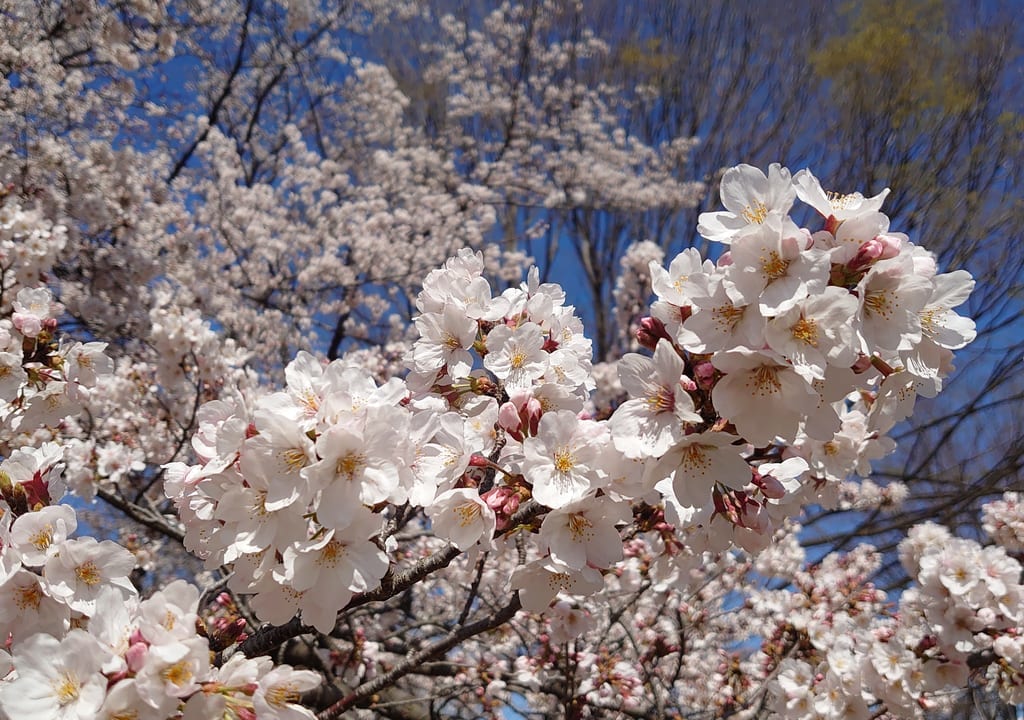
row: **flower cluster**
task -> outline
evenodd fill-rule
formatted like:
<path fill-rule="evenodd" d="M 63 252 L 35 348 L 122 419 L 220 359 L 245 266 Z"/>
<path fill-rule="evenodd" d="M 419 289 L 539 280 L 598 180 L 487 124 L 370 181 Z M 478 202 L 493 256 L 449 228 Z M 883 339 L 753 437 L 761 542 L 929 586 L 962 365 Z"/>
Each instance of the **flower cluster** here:
<path fill-rule="evenodd" d="M 829 198 L 806 170 L 795 176 L 775 165 L 767 175 L 742 165 L 724 175 L 726 212 L 702 215 L 700 230 L 730 248 L 715 264 L 687 250 L 664 269 L 651 262 L 655 316 L 641 320 L 638 338 L 654 355 L 626 354 L 618 363 L 619 382 L 627 395 L 608 420 L 594 420 L 584 409 L 593 386 L 590 343 L 558 285 L 540 283 L 535 269 L 522 285 L 493 294 L 482 255 L 466 249 L 426 277 L 417 300 L 416 339 L 406 355 L 409 376 L 379 385 L 357 365 L 338 360 L 324 368 L 305 352 L 286 368 L 287 391 L 203 405 L 194 444 L 199 465 L 172 464 L 166 490 L 187 525 L 186 544 L 213 565 L 234 564 L 233 590 L 256 593 L 253 606 L 263 619 L 280 624 L 300 610 L 305 621 L 326 632 L 354 594 L 375 589 L 391 565 L 387 553 L 399 507 L 423 508 L 432 533 L 464 551 L 478 545 L 499 549 L 512 517 L 528 499 L 534 502 L 526 561 L 510 573 L 526 609 L 543 612 L 559 594 L 589 595 L 603 589 L 602 573 L 624 558 L 619 527 L 635 520 L 661 543 L 660 575 L 682 581 L 691 558 L 705 550 L 765 547 L 775 529 L 807 502 L 836 500 L 843 479 L 893 447 L 883 434 L 909 413 L 915 392 L 937 392 L 953 349 L 971 340 L 974 325 L 950 310 L 964 299 L 973 282 L 965 273 L 937 274 L 933 257 L 890 229 L 879 209 L 884 196 Z M 797 227 L 787 214 L 798 196 L 821 213 L 824 227 L 814 232 Z"/>
<path fill-rule="evenodd" d="M 1024 701 L 1024 593 L 1020 565 L 999 544 L 982 546 L 975 541 L 952 536 L 946 528 L 927 522 L 913 528 L 900 546 L 900 558 L 916 585 L 901 594 L 897 613 L 884 608 L 885 595 L 862 581 L 871 564 L 850 575 L 845 583 L 822 577 L 824 568 L 814 569 L 815 578 L 789 599 L 794 604 L 758 657 L 776 677 L 772 682 L 773 709 L 779 717 L 805 719 L 833 717 L 868 718 L 877 715 L 880 707 L 899 717 L 920 717 L 926 710 L 939 708 L 942 693 L 964 686 L 970 673 L 983 669 L 981 681 L 989 684 L 1009 704 Z M 821 595 L 812 588 L 835 587 L 834 595 Z M 1011 497 L 991 504 L 1004 509 Z"/>
<path fill-rule="evenodd" d="M 298 705 L 301 693 L 318 685 L 321 676 L 309 671 L 295 671 L 266 657 L 248 659 L 238 653 L 220 667 L 210 665 L 211 648 L 222 649 L 237 641 L 246 624 L 240 619 L 208 626 L 199 620 L 199 589 L 179 579 L 142 601 L 130 577 L 137 564 L 134 553 L 112 541 L 73 536 L 79 524 L 74 508 L 59 503 L 65 493 L 63 448 L 55 442 L 12 450 L 0 464 L 0 633 L 11 653 L 0 651 L 0 708 L 6 717 L 59 717 L 71 720 L 101 717 L 207 718 L 232 713 L 231 717 L 312 718 L 312 713 Z M 57 307 L 47 289 L 24 288 L 18 293 L 12 327 L 6 328 L 9 390 L 3 393 L 3 425 L 6 435 L 30 436 L 78 412 L 76 401 L 87 395 L 112 368 L 102 343 L 68 344 L 55 341 Z M 101 464 L 115 461 L 113 450 L 100 459 Z"/>
<path fill-rule="evenodd" d="M 0 191 L 0 265 L 3 275 L 3 287 L 7 292 L 36 287 L 44 281 L 59 253 L 65 248 L 67 231 L 65 226 L 50 222 L 44 218 L 41 209 L 23 206 L 16 194 L 3 187 Z"/>
<path fill-rule="evenodd" d="M 675 510 L 679 524 L 707 528 L 717 515 L 735 525 L 734 540 L 747 547 L 763 545 L 770 530 L 795 508 L 809 501 L 835 502 L 841 481 L 852 473 L 869 474 L 869 461 L 888 453 L 895 445 L 883 435 L 911 412 L 916 394 L 935 395 L 951 367 L 952 352 L 974 339 L 974 324 L 951 310 L 965 300 L 974 283 L 966 271 L 938 274 L 934 256 L 891 229 L 880 208 L 888 190 L 872 198 L 826 193 L 810 171 L 791 172 L 775 164 L 765 173 L 744 164 L 724 173 L 721 192 L 726 211 L 701 214 L 699 232 L 728 248 L 714 264 L 689 249 L 675 258 L 667 270 L 651 263 L 652 285 L 658 298 L 641 327 L 641 341 L 655 351 L 653 359 L 629 354 L 619 362 L 620 379 L 629 396 L 610 419 L 612 440 L 622 453 L 645 462 L 650 485 L 657 487 Z M 788 214 L 798 197 L 822 216 L 822 228 L 814 231 L 798 227 Z M 709 537 L 707 546 L 722 546 Z"/>
<path fill-rule="evenodd" d="M 12 651 L 5 665 L 12 672 L 0 686 L 0 706 L 11 717 L 57 717 L 84 720 L 99 717 L 197 718 L 226 717 L 313 719 L 313 713 L 298 704 L 302 693 L 320 684 L 319 674 L 282 665 L 275 666 L 269 657 L 248 658 L 237 653 L 219 667 L 211 665 L 211 643 L 231 644 L 244 620 L 227 627 L 233 632 L 213 633 L 199 617 L 199 590 L 182 580 L 176 580 L 142 601 L 126 577 L 135 563 L 131 553 L 108 540 L 98 544 L 93 538 L 69 539 L 64 535 L 74 528 L 74 512 L 66 506 L 51 506 L 52 513 L 35 512 L 18 519 L 11 530 L 12 538 L 25 533 L 17 524 L 31 517 L 36 539 L 53 530 L 53 541 L 45 550 L 17 545 L 10 551 L 25 564 L 0 585 L 4 597 L 3 628 L 12 637 Z M 49 554 L 41 576 L 27 569 L 39 559 L 32 552 Z"/>

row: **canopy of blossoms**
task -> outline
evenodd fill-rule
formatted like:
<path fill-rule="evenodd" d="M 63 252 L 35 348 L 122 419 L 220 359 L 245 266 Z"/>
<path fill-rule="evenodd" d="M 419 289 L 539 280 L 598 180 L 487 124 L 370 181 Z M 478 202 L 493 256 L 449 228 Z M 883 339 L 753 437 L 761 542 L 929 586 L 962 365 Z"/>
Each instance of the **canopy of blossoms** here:
<path fill-rule="evenodd" d="M 810 172 L 740 165 L 722 178 L 723 211 L 702 215 L 698 232 L 726 249 L 714 263 L 691 249 L 648 270 L 656 300 L 638 325 L 637 342 L 649 352 L 624 354 L 613 379 L 594 371 L 589 340 L 563 289 L 530 271 L 522 284 L 497 292 L 480 253 L 465 249 L 423 278 L 404 376 L 383 377 L 356 354 L 326 363 L 302 351 L 285 367 L 283 388 L 273 392 L 248 381 L 225 385 L 219 398 L 197 407 L 192 461 L 167 465 L 163 490 L 176 509 L 183 545 L 226 580 L 204 591 L 179 579 L 143 599 L 130 578 L 138 558 L 116 542 L 77 535 L 77 512 L 61 501 L 69 478 L 80 495 L 100 492 L 141 459 L 114 442 L 91 474 L 75 453 L 75 437 L 89 413 L 102 409 L 116 371 L 103 342 L 65 343 L 57 330 L 62 308 L 36 279 L 64 238 L 64 229 L 8 196 L 0 220 L 7 287 L 21 287 L 0 330 L 0 418 L 5 439 L 24 443 L 0 463 L 0 622 L 8 643 L 0 658 L 0 713 L 10 718 L 311 718 L 310 690 L 339 677 L 351 691 L 320 708 L 322 719 L 365 706 L 375 695 L 439 657 L 455 658 L 462 680 L 479 688 L 473 712 L 493 714 L 523 698 L 544 709 L 559 662 L 570 660 L 582 678 L 568 702 L 582 718 L 612 709 L 635 714 L 768 714 L 784 718 L 912 716 L 939 707 L 970 681 L 984 682 L 1008 702 L 1024 703 L 1024 588 L 1021 583 L 1024 513 L 1013 492 L 986 509 L 987 546 L 931 524 L 916 527 L 900 547 L 900 560 L 916 584 L 894 602 L 867 581 L 882 560 L 870 547 L 807 564 L 797 539 L 801 507 L 842 503 L 845 482 L 895 447 L 886 434 L 911 413 L 916 396 L 939 394 L 956 350 L 974 339 L 974 322 L 955 313 L 974 285 L 966 272 L 940 273 L 932 254 L 892 228 L 881 209 L 886 196 L 827 194 Z M 295 669 L 266 655 L 281 642 L 315 630 L 330 637 L 367 606 L 405 594 L 422 606 L 464 604 L 457 622 L 432 644 L 405 652 L 364 641 L 357 656 L 328 652 L 314 669 Z M 659 631 L 666 607 L 687 620 L 690 638 Z M 818 214 L 814 228 L 799 227 L 789 214 L 797 198 Z M 604 635 L 596 653 L 575 642 L 590 632 Z M 751 572 L 776 582 L 742 587 Z M 742 610 L 729 613 L 730 594 L 744 596 Z M 634 620 L 626 630 L 617 620 L 628 609 Z M 195 319 L 194 339 L 210 329 Z M 751 637 L 757 649 L 738 650 Z"/>

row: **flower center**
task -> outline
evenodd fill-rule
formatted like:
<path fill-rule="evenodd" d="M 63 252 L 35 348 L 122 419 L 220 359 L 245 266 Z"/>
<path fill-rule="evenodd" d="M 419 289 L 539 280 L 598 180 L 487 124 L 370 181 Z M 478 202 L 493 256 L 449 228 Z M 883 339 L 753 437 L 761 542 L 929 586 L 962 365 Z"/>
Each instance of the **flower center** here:
<path fill-rule="evenodd" d="M 768 210 L 765 204 L 759 200 L 754 202 L 752 206 L 745 207 L 742 213 L 742 217 L 749 223 L 754 224 L 762 224 L 768 216 Z"/>
<path fill-rule="evenodd" d="M 275 685 L 266 692 L 266 699 L 269 705 L 276 708 L 282 708 L 289 703 L 297 703 L 300 699 L 300 694 L 294 684 L 288 683 Z"/>
<path fill-rule="evenodd" d="M 336 567 L 341 558 L 345 553 L 346 546 L 342 543 L 335 539 L 331 539 L 321 550 L 320 553 L 319 564 L 323 566 Z"/>
<path fill-rule="evenodd" d="M 473 524 L 480 515 L 481 511 L 479 505 L 471 502 L 467 502 L 454 508 L 459 518 L 460 527 L 464 528 Z"/>
<path fill-rule="evenodd" d="M 813 320 L 802 318 L 791 327 L 791 335 L 795 340 L 814 347 L 818 347 L 818 336 L 817 323 Z"/>
<path fill-rule="evenodd" d="M 695 443 L 689 445 L 683 450 L 680 463 L 688 472 L 697 471 L 703 472 L 710 468 L 711 463 L 705 450 L 705 446 Z"/>
<path fill-rule="evenodd" d="M 567 473 L 573 469 L 574 465 L 574 458 L 571 451 L 568 447 L 562 447 L 555 451 L 554 456 L 554 463 L 556 470 L 560 473 Z"/>
<path fill-rule="evenodd" d="M 70 672 L 64 672 L 58 680 L 54 682 L 54 690 L 59 704 L 63 706 L 75 701 L 79 698 L 80 683 L 75 675 Z"/>
<path fill-rule="evenodd" d="M 29 541 L 36 549 L 41 551 L 46 549 L 53 543 L 53 528 L 51 524 L 47 524 L 30 536 Z"/>
<path fill-rule="evenodd" d="M 289 471 L 293 472 L 303 469 L 308 463 L 308 457 L 300 448 L 291 448 L 281 452 L 280 456 Z"/>
<path fill-rule="evenodd" d="M 653 393 L 646 398 L 649 409 L 653 412 L 658 412 L 669 411 L 673 409 L 675 404 L 675 397 L 673 392 L 668 388 L 661 386 Z"/>
<path fill-rule="evenodd" d="M 365 456 L 358 453 L 349 453 L 339 458 L 336 463 L 336 474 L 350 481 L 360 472 L 365 463 Z"/>
<path fill-rule="evenodd" d="M 102 577 L 98 567 L 94 561 L 90 560 L 75 568 L 75 574 L 79 581 L 90 587 L 97 585 L 101 582 Z"/>
<path fill-rule="evenodd" d="M 590 531 L 593 526 L 592 522 L 584 515 L 580 513 L 574 513 L 569 515 L 568 522 L 568 527 L 572 536 L 574 541 L 578 542 L 584 539 L 588 539 L 593 535 Z"/>
<path fill-rule="evenodd" d="M 788 270 L 789 262 L 782 258 L 777 251 L 770 251 L 766 255 L 762 255 L 759 259 L 761 264 L 762 273 L 767 277 L 769 281 L 774 281 L 784 276 Z"/>
<path fill-rule="evenodd" d="M 23 610 L 27 609 L 38 610 L 39 606 L 41 602 L 42 592 L 38 584 L 32 582 L 32 584 L 15 588 L 15 603 L 19 610 Z"/>
<path fill-rule="evenodd" d="M 712 312 L 719 330 L 721 331 L 734 329 L 743 317 L 744 313 L 744 308 L 735 306 L 731 304 L 727 304 L 721 306 L 715 307 Z"/>
<path fill-rule="evenodd" d="M 519 349 L 517 349 L 511 354 L 509 362 L 511 367 L 516 370 L 520 369 L 525 365 L 527 358 L 526 353 Z"/>
<path fill-rule="evenodd" d="M 895 308 L 895 304 L 887 291 L 883 290 L 878 292 L 872 292 L 867 294 L 864 301 L 865 305 L 872 314 L 888 319 L 892 315 Z"/>
<path fill-rule="evenodd" d="M 754 393 L 762 397 L 778 393 L 781 389 L 781 384 L 778 378 L 778 368 L 766 365 L 762 365 L 752 372 L 751 378 L 748 382 L 748 387 L 750 387 Z"/>
<path fill-rule="evenodd" d="M 826 197 L 833 210 L 843 210 L 847 209 L 853 205 L 855 200 L 857 199 L 855 195 L 849 194 L 844 195 L 833 191 L 826 191 Z"/>
<path fill-rule="evenodd" d="M 161 677 L 166 681 L 178 687 L 182 687 L 191 681 L 193 676 L 190 666 L 186 660 L 182 660 L 168 667 L 161 671 Z"/>

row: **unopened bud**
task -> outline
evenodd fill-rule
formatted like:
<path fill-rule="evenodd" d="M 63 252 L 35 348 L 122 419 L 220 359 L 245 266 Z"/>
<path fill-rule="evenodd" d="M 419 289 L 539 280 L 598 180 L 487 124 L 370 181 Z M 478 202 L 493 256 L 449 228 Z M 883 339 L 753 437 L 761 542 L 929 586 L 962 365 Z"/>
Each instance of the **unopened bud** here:
<path fill-rule="evenodd" d="M 661 320 L 650 316 L 641 318 L 636 336 L 638 342 L 641 346 L 653 351 L 656 347 L 660 339 L 672 340 Z"/>
<path fill-rule="evenodd" d="M 765 497 L 772 499 L 780 499 L 785 496 L 786 490 L 783 484 L 777 479 L 770 475 L 765 476 L 759 476 L 755 481 L 761 490 Z"/>
<path fill-rule="evenodd" d="M 709 389 L 713 385 L 716 369 L 710 361 L 705 360 L 694 363 L 693 370 L 694 378 L 699 385 L 705 389 Z"/>
<path fill-rule="evenodd" d="M 871 357 L 866 355 L 860 355 L 851 367 L 852 371 L 857 374 L 860 374 L 867 371 L 872 365 Z"/>
<path fill-rule="evenodd" d="M 144 667 L 148 651 L 148 645 L 143 642 L 134 642 L 125 653 L 125 660 L 129 670 L 135 673 L 139 672 Z"/>
<path fill-rule="evenodd" d="M 490 463 L 488 458 L 478 454 L 473 454 L 470 459 L 468 463 L 469 467 L 483 468 L 487 467 Z"/>
<path fill-rule="evenodd" d="M 855 255 L 846 265 L 851 272 L 858 272 L 878 261 L 895 257 L 899 254 L 901 242 L 899 238 L 891 235 L 880 234 L 862 244 Z"/>
<path fill-rule="evenodd" d="M 481 495 L 481 499 L 494 511 L 496 518 L 496 530 L 501 531 L 507 529 L 511 517 L 518 510 L 520 503 L 520 496 L 515 489 L 505 486 L 499 486 L 491 489 Z"/>

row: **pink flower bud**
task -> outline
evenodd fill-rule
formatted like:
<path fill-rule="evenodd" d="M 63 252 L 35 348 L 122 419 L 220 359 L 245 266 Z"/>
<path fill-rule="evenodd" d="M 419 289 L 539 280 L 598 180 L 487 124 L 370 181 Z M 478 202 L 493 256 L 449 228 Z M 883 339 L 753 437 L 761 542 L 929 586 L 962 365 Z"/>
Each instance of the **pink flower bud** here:
<path fill-rule="evenodd" d="M 860 374 L 868 370 L 872 364 L 871 357 L 866 355 L 860 355 L 851 368 L 854 373 Z"/>
<path fill-rule="evenodd" d="M 468 463 L 470 467 L 484 468 L 488 466 L 490 462 L 487 458 L 483 456 L 478 454 L 473 454 Z"/>
<path fill-rule="evenodd" d="M 511 400 L 501 405 L 498 412 L 498 425 L 508 433 L 515 440 L 521 442 L 525 436 L 521 428 L 521 419 L 518 410 Z"/>
<path fill-rule="evenodd" d="M 507 529 L 511 517 L 519 509 L 520 499 L 518 492 L 512 488 L 501 486 L 495 487 L 481 495 L 481 499 L 494 511 L 496 518 L 496 527 L 499 531 Z"/>
<path fill-rule="evenodd" d="M 672 340 L 661 320 L 648 316 L 641 318 L 636 335 L 638 343 L 647 349 L 654 350 L 657 344 L 660 339 Z"/>
<path fill-rule="evenodd" d="M 521 413 L 531 436 L 536 436 L 539 426 L 539 421 L 543 413 L 543 409 L 541 401 L 531 395 L 524 408 Z"/>
<path fill-rule="evenodd" d="M 144 666 L 148 652 L 148 645 L 143 642 L 134 642 L 125 653 L 125 660 L 128 667 L 131 672 L 138 673 Z"/>
<path fill-rule="evenodd" d="M 781 482 L 770 474 L 766 476 L 758 476 L 754 482 L 758 485 L 765 497 L 773 499 L 780 499 L 784 497 L 786 493 L 785 488 Z"/>
<path fill-rule="evenodd" d="M 713 383 L 716 370 L 711 361 L 701 361 L 694 364 L 693 372 L 697 383 L 706 389 L 710 388 Z"/>
<path fill-rule="evenodd" d="M 846 264 L 850 272 L 859 272 L 877 261 L 896 257 L 900 251 L 900 239 L 889 235 L 881 234 L 861 244 L 855 256 Z"/>

